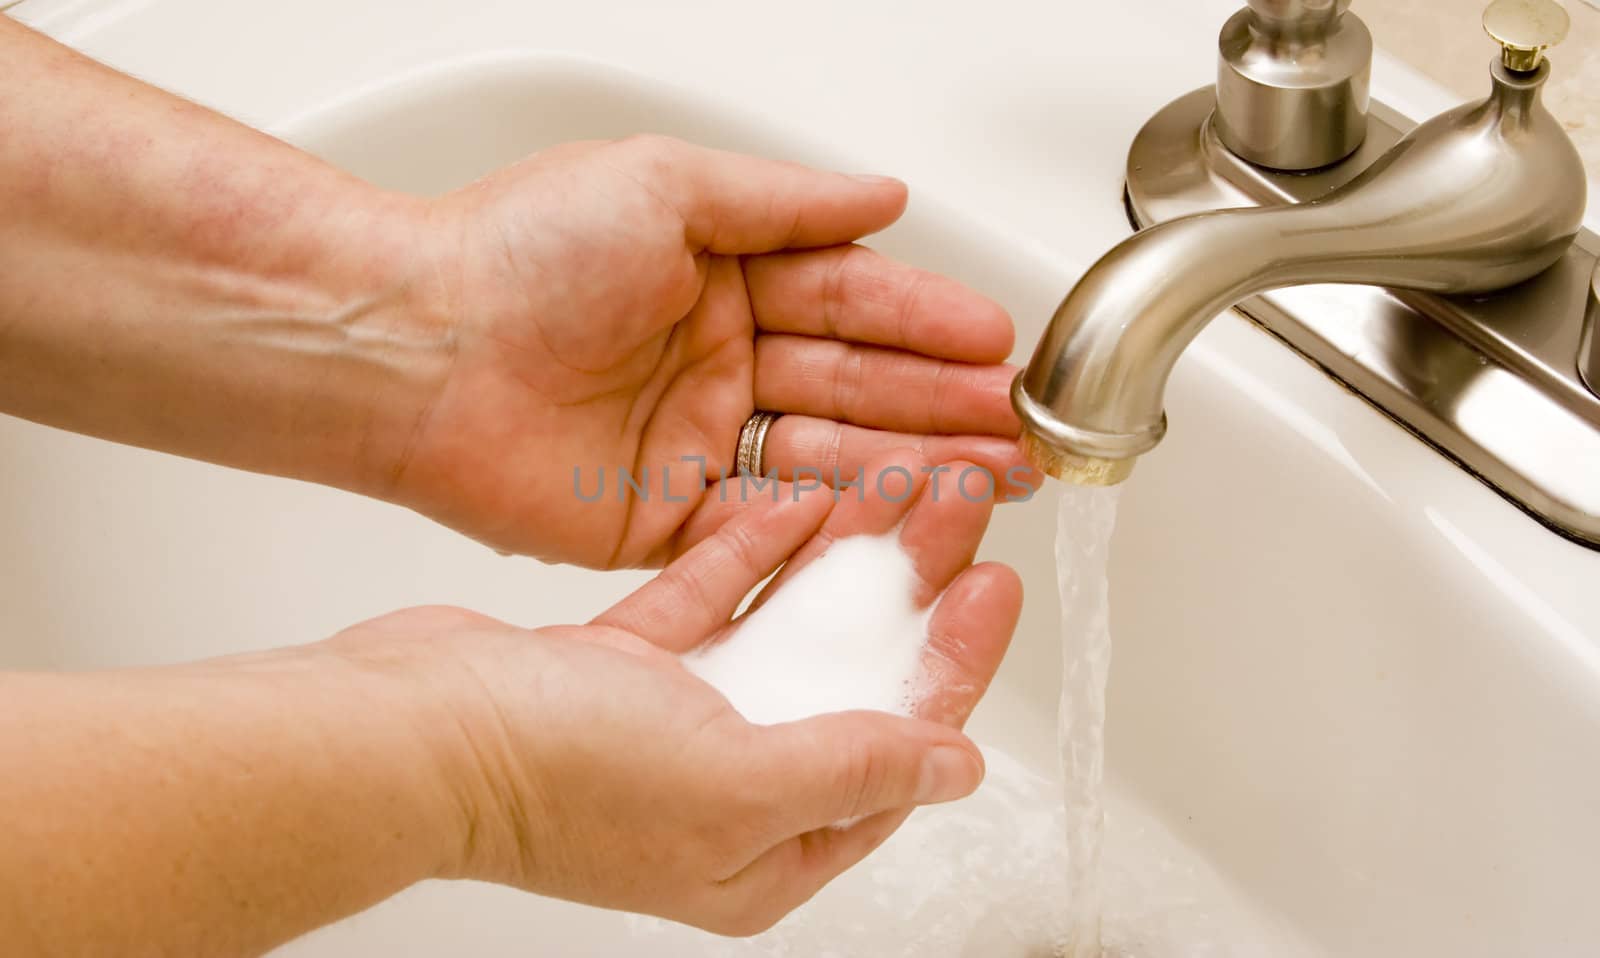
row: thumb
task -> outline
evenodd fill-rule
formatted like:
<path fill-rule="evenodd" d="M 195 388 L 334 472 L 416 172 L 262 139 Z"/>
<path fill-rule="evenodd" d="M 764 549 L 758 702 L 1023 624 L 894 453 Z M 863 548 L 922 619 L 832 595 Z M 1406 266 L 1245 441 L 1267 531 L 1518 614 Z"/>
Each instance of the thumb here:
<path fill-rule="evenodd" d="M 976 746 L 958 731 L 930 722 L 900 717 L 881 712 L 859 711 L 824 715 L 802 721 L 767 727 L 763 749 L 775 766 L 772 780 L 786 783 L 784 826 L 788 834 L 797 834 L 890 810 L 955 800 L 972 793 L 983 779 L 984 763 Z"/>
<path fill-rule="evenodd" d="M 710 149 L 662 136 L 637 136 L 612 144 L 614 162 L 646 188 L 673 207 L 685 224 L 687 240 L 695 249 L 730 255 L 765 253 L 785 249 L 830 246 L 850 242 L 892 224 L 904 210 L 908 195 L 904 183 L 885 177 L 859 177 L 815 170 L 801 165 Z"/>

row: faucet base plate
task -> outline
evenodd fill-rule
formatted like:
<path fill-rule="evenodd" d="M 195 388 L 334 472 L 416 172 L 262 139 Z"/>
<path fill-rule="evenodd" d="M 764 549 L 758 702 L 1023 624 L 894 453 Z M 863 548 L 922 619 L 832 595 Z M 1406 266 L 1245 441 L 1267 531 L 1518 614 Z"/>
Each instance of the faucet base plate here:
<path fill-rule="evenodd" d="M 1579 370 L 1579 355 L 1600 368 L 1600 349 L 1594 346 L 1600 308 L 1588 309 L 1592 277 L 1600 260 L 1600 236 L 1585 230 L 1557 265 L 1522 284 L 1488 295 L 1448 296 L 1356 285 L 1321 285 L 1286 288 L 1243 301 L 1237 309 L 1553 530 L 1591 547 L 1600 547 L 1600 398 L 1584 381 L 1600 382 L 1600 369 Z M 1175 100 L 1149 121 L 1132 144 L 1127 167 L 1127 204 L 1135 229 L 1199 211 L 1313 201 L 1353 179 L 1415 124 L 1378 102 L 1372 102 L 1365 142 L 1350 158 L 1307 174 L 1275 172 L 1254 166 L 1227 151 L 1213 130 L 1214 88 L 1207 87 Z"/>

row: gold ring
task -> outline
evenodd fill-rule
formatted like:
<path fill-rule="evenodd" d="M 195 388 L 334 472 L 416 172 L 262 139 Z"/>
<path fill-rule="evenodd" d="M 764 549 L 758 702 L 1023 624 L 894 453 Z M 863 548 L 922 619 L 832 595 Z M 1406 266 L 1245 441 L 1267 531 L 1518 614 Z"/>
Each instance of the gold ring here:
<path fill-rule="evenodd" d="M 758 410 L 749 417 L 740 431 L 735 460 L 736 474 L 761 476 L 764 463 L 764 445 L 767 434 L 771 426 L 782 414 Z"/>

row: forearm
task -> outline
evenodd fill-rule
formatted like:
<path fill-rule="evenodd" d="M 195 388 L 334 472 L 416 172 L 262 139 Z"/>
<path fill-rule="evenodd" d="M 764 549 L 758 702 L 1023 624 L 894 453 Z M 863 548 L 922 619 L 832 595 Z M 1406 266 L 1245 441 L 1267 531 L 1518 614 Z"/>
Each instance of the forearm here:
<path fill-rule="evenodd" d="M 60 676 L 0 674 L 0 934 L 8 954 L 252 955 L 372 904 L 419 880 L 453 871 L 461 848 L 460 808 L 424 743 L 429 723 L 418 718 L 423 695 L 392 675 L 374 674 L 312 648 L 182 667 Z"/>
<path fill-rule="evenodd" d="M 47 424 L 220 463 L 382 493 L 448 364 L 447 333 L 409 307 L 418 293 L 409 279 L 421 207 L 413 200 L 378 190 L 272 138 L 109 70 L 0 16 L 0 131 L 0 410 Z"/>

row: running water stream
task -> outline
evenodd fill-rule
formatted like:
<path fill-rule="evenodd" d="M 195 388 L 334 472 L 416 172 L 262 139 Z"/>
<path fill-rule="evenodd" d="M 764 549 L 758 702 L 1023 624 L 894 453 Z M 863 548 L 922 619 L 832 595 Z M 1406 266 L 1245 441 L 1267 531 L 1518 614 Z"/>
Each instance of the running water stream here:
<path fill-rule="evenodd" d="M 1111 653 L 1107 572 L 1110 544 L 1121 486 L 1099 487 L 1064 484 L 1060 494 L 1056 548 L 1057 571 L 1062 611 L 1062 679 L 1058 731 L 1063 777 L 1066 849 L 1065 958 L 1101 958 L 1101 930 L 1102 900 L 1100 862 L 1105 822 L 1103 801 L 1105 698 Z"/>

